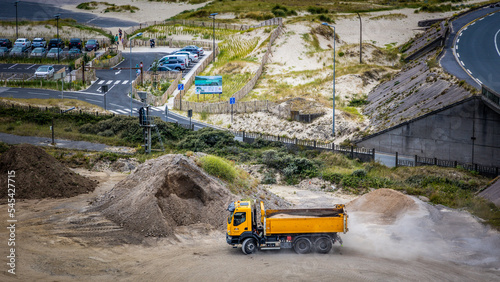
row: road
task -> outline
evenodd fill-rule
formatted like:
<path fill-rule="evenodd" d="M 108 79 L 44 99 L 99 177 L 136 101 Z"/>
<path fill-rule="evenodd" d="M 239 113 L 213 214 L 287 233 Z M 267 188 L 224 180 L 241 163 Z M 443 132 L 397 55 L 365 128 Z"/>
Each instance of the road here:
<path fill-rule="evenodd" d="M 18 6 L 18 19 L 21 20 L 44 21 L 44 20 L 53 19 L 56 14 L 60 14 L 62 19 L 70 18 L 75 20 L 79 23 L 90 25 L 94 25 L 102 28 L 115 27 L 128 27 L 138 25 L 137 22 L 100 16 L 101 15 L 74 12 L 60 8 L 59 6 L 66 4 L 75 4 L 86 1 L 64 0 L 59 0 L 56 2 L 45 1 L 41 0 L 37 1 L 31 0 L 27 1 L 19 1 Z M 8 0 L 0 0 L 1 9 L 0 10 L 0 20 L 15 20 L 16 16 L 16 9 L 14 5 L 14 1 Z"/>
<path fill-rule="evenodd" d="M 466 14 L 452 21 L 450 25 L 451 29 L 450 33 L 445 43 L 445 50 L 440 60 L 441 66 L 447 71 L 461 80 L 465 80 L 469 84 L 479 88 L 480 86 L 477 81 L 474 80 L 461 65 L 455 56 L 453 49 L 455 47 L 455 43 L 458 38 L 457 36 L 461 29 L 475 20 L 491 13 L 500 11 L 500 7 L 488 8 L 490 7 L 484 7 L 486 8 L 479 9 Z M 494 86 L 498 88 L 497 84 L 500 80 L 497 66 L 496 71 L 492 72 L 491 82 L 488 75 L 480 81 L 488 86 Z M 460 56 L 468 55 L 460 49 L 465 47 L 465 40 L 460 39 L 459 44 Z M 475 35 L 471 35 L 476 37 L 468 40 L 488 40 Z M 497 18 L 495 32 L 498 30 L 498 18 L 495 16 L 496 20 Z M 490 57 L 499 55 L 495 52 L 490 54 Z M 486 44 L 493 45 L 493 39 L 491 36 L 491 41 Z M 488 64 L 489 58 L 485 61 L 480 61 L 483 63 Z M 471 67 L 474 62 L 468 63 Z M 496 76 L 496 81 L 493 80 Z M 479 24 L 478 27 L 483 25 Z M 470 43 L 474 45 L 474 42 Z M 476 69 L 476 73 L 478 73 Z"/>
<path fill-rule="evenodd" d="M 500 73 L 499 69 L 500 65 L 500 13 L 497 12 L 481 18 L 467 25 L 459 32 L 454 45 L 456 58 L 469 75 L 473 77 L 479 85 L 483 84 L 500 93 Z"/>

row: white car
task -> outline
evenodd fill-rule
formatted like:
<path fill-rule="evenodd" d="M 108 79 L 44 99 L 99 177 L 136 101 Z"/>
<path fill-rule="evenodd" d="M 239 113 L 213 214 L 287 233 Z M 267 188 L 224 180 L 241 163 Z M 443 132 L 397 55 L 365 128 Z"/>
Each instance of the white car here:
<path fill-rule="evenodd" d="M 190 62 L 194 62 L 198 61 L 198 56 L 197 54 L 185 51 L 176 51 L 178 52 L 174 52 L 174 54 L 185 55 L 187 55 L 189 58 Z"/>
<path fill-rule="evenodd" d="M 32 43 L 33 48 L 37 47 L 41 47 L 45 48 L 47 44 L 46 40 L 42 37 L 43 38 L 34 38 L 33 42 Z"/>
<path fill-rule="evenodd" d="M 36 70 L 34 75 L 35 75 L 36 78 L 41 77 L 46 78 L 50 78 L 54 76 L 54 72 L 55 70 L 53 66 L 46 65 L 42 65 Z"/>
<path fill-rule="evenodd" d="M 27 49 L 31 47 L 31 41 L 25 38 L 19 38 L 15 41 L 14 46 L 22 47 L 23 49 Z"/>

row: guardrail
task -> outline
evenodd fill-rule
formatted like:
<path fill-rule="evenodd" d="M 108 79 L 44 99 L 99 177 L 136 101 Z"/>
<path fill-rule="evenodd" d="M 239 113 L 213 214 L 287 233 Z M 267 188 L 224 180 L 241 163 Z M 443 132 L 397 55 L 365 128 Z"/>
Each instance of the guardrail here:
<path fill-rule="evenodd" d="M 500 114 L 500 94 L 489 88 L 484 85 L 481 85 L 482 100 L 498 113 Z"/>

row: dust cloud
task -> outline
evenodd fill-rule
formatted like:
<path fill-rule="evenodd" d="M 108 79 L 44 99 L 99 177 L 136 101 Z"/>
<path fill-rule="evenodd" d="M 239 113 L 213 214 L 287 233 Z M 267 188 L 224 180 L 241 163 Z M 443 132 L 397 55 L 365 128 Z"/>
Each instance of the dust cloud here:
<path fill-rule="evenodd" d="M 344 241 L 344 247 L 356 252 L 379 257 L 411 261 L 421 259 L 443 261 L 500 270 L 500 233 L 481 223 L 467 212 L 451 209 L 440 205 L 434 206 L 415 198 L 387 189 L 380 189 L 363 196 L 348 204 L 349 224 L 349 232 L 342 237 Z M 372 212 L 366 207 L 373 207 Z"/>

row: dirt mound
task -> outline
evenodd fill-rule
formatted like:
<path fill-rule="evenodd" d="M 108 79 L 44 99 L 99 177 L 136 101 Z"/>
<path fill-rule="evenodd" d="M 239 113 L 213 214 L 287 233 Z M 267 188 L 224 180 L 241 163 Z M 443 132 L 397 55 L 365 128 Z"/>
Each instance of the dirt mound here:
<path fill-rule="evenodd" d="M 4 199 L 7 198 L 8 189 L 7 188 L 8 171 L 15 171 L 15 183 L 10 183 L 15 185 L 15 198 L 20 199 L 59 198 L 68 197 L 72 197 L 84 193 L 92 192 L 95 188 L 97 183 L 83 176 L 77 174 L 70 170 L 42 149 L 33 145 L 27 144 L 23 144 L 14 146 L 0 156 L 0 185 L 6 189 L 0 189 L 0 198 Z"/>
<path fill-rule="evenodd" d="M 148 236 L 167 236 L 174 233 L 176 227 L 203 223 L 208 224 L 215 228 L 222 228 L 228 213 L 226 209 L 229 203 L 234 200 L 234 196 L 215 178 L 207 174 L 190 159 L 181 155 L 166 155 L 149 161 L 139 166 L 131 175 L 117 184 L 110 192 L 97 199 L 93 210 L 101 211 L 106 217 L 127 229 Z"/>
<path fill-rule="evenodd" d="M 413 199 L 402 193 L 394 190 L 382 188 L 366 194 L 352 201 L 347 204 L 348 211 L 359 212 L 367 212 L 380 214 L 379 218 L 388 223 L 394 222 L 397 218 L 401 216 L 406 212 L 412 210 L 416 210 L 418 207 Z"/>

